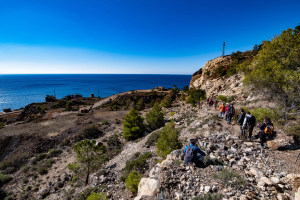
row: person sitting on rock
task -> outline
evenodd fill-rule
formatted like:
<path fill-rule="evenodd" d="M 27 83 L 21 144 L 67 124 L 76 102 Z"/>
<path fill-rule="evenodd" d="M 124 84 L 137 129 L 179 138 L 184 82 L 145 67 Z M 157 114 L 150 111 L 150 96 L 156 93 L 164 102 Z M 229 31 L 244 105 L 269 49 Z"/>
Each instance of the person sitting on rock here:
<path fill-rule="evenodd" d="M 259 132 L 260 142 L 260 146 L 258 147 L 263 148 L 261 147 L 266 146 L 266 144 L 264 144 L 266 141 L 266 137 L 274 132 L 273 131 L 274 127 L 273 124 L 268 116 L 265 116 L 264 118 L 264 122 L 260 124 L 257 125 L 260 130 Z"/>
<path fill-rule="evenodd" d="M 248 129 L 249 133 L 249 141 L 251 141 L 252 135 L 252 134 L 254 127 L 257 122 L 255 117 L 251 115 L 249 111 L 245 113 L 247 114 L 246 115 L 242 126 L 243 130 L 244 130 Z"/>
<path fill-rule="evenodd" d="M 200 167 L 202 168 L 204 167 L 204 163 L 203 162 L 204 156 L 206 156 L 205 152 L 201 151 L 196 145 L 196 141 L 193 137 L 191 140 L 190 138 L 190 145 L 186 146 L 185 149 L 184 153 L 185 155 L 185 164 L 195 163 L 196 167 Z"/>

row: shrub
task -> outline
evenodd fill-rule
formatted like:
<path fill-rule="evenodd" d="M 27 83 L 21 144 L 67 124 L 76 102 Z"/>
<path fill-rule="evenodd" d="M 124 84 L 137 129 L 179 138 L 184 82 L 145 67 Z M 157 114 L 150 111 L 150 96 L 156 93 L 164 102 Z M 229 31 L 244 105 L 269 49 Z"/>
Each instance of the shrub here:
<path fill-rule="evenodd" d="M 135 194 L 138 190 L 138 186 L 140 181 L 142 177 L 142 174 L 139 173 L 135 171 L 132 171 L 129 175 L 125 182 L 127 190 L 128 190 Z"/>
<path fill-rule="evenodd" d="M 183 88 L 183 91 L 186 92 L 189 90 L 188 84 L 187 86 L 186 84 Z"/>
<path fill-rule="evenodd" d="M 287 131 L 287 135 L 289 136 L 293 136 L 299 139 L 300 137 L 300 126 L 296 124 L 293 124 L 289 126 L 286 131 Z"/>
<path fill-rule="evenodd" d="M 155 131 L 157 132 L 154 132 L 150 135 L 145 143 L 145 145 L 152 146 L 154 146 L 157 142 L 160 136 L 160 132 L 159 131 Z"/>
<path fill-rule="evenodd" d="M 103 192 L 98 193 L 92 192 L 91 193 L 86 199 L 87 200 L 107 200 L 108 199 L 105 193 Z"/>
<path fill-rule="evenodd" d="M 40 161 L 46 158 L 47 156 L 47 154 L 45 153 L 40 153 L 42 154 L 38 154 L 35 158 L 34 161 Z"/>
<path fill-rule="evenodd" d="M 99 137 L 100 134 L 102 133 L 99 128 L 97 124 L 95 124 L 88 126 L 84 127 L 82 131 L 79 134 L 82 139 L 93 139 Z"/>
<path fill-rule="evenodd" d="M 164 115 L 162 111 L 161 106 L 157 103 L 155 103 L 152 109 L 146 115 L 146 120 L 148 124 L 148 127 L 152 130 L 158 129 L 159 128 L 163 126 L 165 122 L 164 119 Z"/>
<path fill-rule="evenodd" d="M 13 178 L 0 172 L 0 186 L 1 188 L 4 184 L 9 183 L 12 179 Z"/>
<path fill-rule="evenodd" d="M 127 140 L 133 140 L 142 136 L 144 132 L 145 128 L 143 121 L 144 121 L 143 117 L 139 115 L 138 111 L 133 108 L 132 108 L 128 114 L 126 114 L 126 115 L 123 122 L 123 137 Z"/>
<path fill-rule="evenodd" d="M 24 178 L 26 179 L 23 179 L 23 183 L 26 184 L 29 182 L 28 178 Z"/>
<path fill-rule="evenodd" d="M 109 124 L 108 121 L 109 120 L 103 120 L 102 123 L 102 125 L 106 125 Z"/>
<path fill-rule="evenodd" d="M 206 167 L 210 165 L 222 165 L 223 166 L 224 165 L 223 161 L 216 158 L 214 159 L 212 159 L 207 156 L 205 156 L 203 162 L 205 166 Z"/>
<path fill-rule="evenodd" d="M 200 89 L 190 88 L 188 92 L 189 96 L 186 101 L 186 103 L 190 103 L 194 106 L 196 105 L 194 104 L 206 98 L 206 94 L 205 90 Z"/>
<path fill-rule="evenodd" d="M 184 93 L 181 94 L 179 99 L 182 101 L 185 101 L 186 98 Z"/>
<path fill-rule="evenodd" d="M 208 194 L 204 194 L 193 198 L 192 200 L 219 200 L 223 199 L 223 195 L 222 194 L 218 194 L 217 192 L 217 194 L 207 193 Z"/>
<path fill-rule="evenodd" d="M 42 175 L 47 174 L 48 170 L 46 167 L 42 166 L 43 167 L 40 167 L 38 171 L 40 175 L 41 174 Z"/>
<path fill-rule="evenodd" d="M 235 95 L 233 96 L 228 97 L 228 102 L 232 102 L 235 98 L 236 96 Z"/>
<path fill-rule="evenodd" d="M 119 139 L 118 140 L 118 136 L 116 133 L 110 136 L 109 137 L 107 141 L 107 145 L 112 148 L 121 148 L 121 143 Z"/>
<path fill-rule="evenodd" d="M 5 125 L 3 122 L 0 122 L 0 129 L 2 129 Z"/>
<path fill-rule="evenodd" d="M 141 111 L 139 110 L 143 110 L 145 106 L 143 98 L 140 98 L 135 107 L 136 107 L 136 110 Z"/>
<path fill-rule="evenodd" d="M 72 101 L 68 101 L 65 106 L 65 111 L 70 111 L 72 109 L 73 103 Z"/>
<path fill-rule="evenodd" d="M 165 96 L 161 102 L 161 106 L 168 108 L 171 107 L 172 101 L 173 101 L 171 97 L 167 95 L 168 96 Z"/>
<path fill-rule="evenodd" d="M 138 158 L 139 157 L 141 153 L 139 152 L 137 152 L 133 155 Z"/>
<path fill-rule="evenodd" d="M 226 74 L 226 70 L 224 70 L 225 67 L 221 65 L 222 66 L 219 66 L 216 70 L 216 74 L 219 76 L 224 76 Z"/>
<path fill-rule="evenodd" d="M 83 116 L 85 114 L 83 113 L 77 113 L 77 116 Z"/>
<path fill-rule="evenodd" d="M 27 186 L 25 190 L 28 191 L 30 191 L 32 189 L 31 186 Z"/>
<path fill-rule="evenodd" d="M 225 102 L 228 102 L 228 100 L 227 96 L 221 95 L 219 95 L 218 98 L 218 100 Z"/>
<path fill-rule="evenodd" d="M 174 150 L 182 148 L 182 144 L 179 140 L 178 137 L 178 133 L 176 129 L 175 130 L 175 125 L 173 121 L 172 121 L 166 125 L 160 133 L 160 139 L 159 137 L 156 147 L 157 145 L 157 154 L 162 157 L 166 157 L 169 154 Z"/>
<path fill-rule="evenodd" d="M 223 168 L 221 172 L 217 174 L 213 174 L 213 178 L 216 179 L 220 180 L 227 185 L 236 186 L 245 186 L 246 182 L 238 173 L 232 170 L 227 169 Z"/>
<path fill-rule="evenodd" d="M 47 154 L 47 158 L 56 157 L 63 152 L 61 151 L 63 150 L 57 149 L 50 149 L 49 153 Z"/>
<path fill-rule="evenodd" d="M 45 113 L 46 109 L 48 108 L 44 107 L 41 109 L 41 113 Z"/>
<path fill-rule="evenodd" d="M 175 112 L 171 112 L 170 115 L 171 117 L 174 116 Z"/>
<path fill-rule="evenodd" d="M 93 192 L 97 194 L 97 193 L 99 189 L 97 187 L 93 187 L 92 189 L 92 187 L 88 187 L 88 188 L 84 190 L 84 191 L 80 193 L 76 199 L 77 200 L 87 200 L 87 199 Z M 75 192 L 74 190 L 73 193 Z M 99 200 L 98 198 L 97 200 Z M 101 198 L 100 200 L 102 200 Z M 104 198 L 103 200 L 105 200 Z"/>
<path fill-rule="evenodd" d="M 263 121 L 265 116 L 269 116 L 272 121 L 276 121 L 279 120 L 280 116 L 278 112 L 276 110 L 268 108 L 256 108 L 258 109 L 254 109 L 250 110 L 251 115 L 255 116 L 255 118 L 256 118 L 258 122 L 262 122 Z"/>
<path fill-rule="evenodd" d="M 146 160 L 153 154 L 150 152 L 145 152 L 145 153 L 139 156 L 138 158 L 131 161 L 127 162 L 125 168 L 124 167 L 124 172 L 122 176 L 120 178 L 121 181 L 125 182 L 125 181 L 128 177 L 128 176 L 132 170 L 136 170 L 142 172 L 144 171 L 144 166 L 145 168 Z"/>
<path fill-rule="evenodd" d="M 61 108 L 66 106 L 67 102 L 66 100 L 60 100 L 53 106 L 51 107 L 54 108 Z"/>

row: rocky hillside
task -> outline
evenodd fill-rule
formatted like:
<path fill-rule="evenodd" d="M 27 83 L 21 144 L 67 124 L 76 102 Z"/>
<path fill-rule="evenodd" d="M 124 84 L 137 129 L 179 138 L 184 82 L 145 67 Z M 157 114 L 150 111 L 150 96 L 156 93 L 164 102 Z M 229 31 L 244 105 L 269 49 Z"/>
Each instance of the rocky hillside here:
<path fill-rule="evenodd" d="M 245 52 L 238 52 L 231 55 L 223 56 L 210 60 L 201 68 L 196 72 L 194 73 L 190 82 L 190 88 L 202 89 L 206 91 L 207 96 L 211 98 L 217 97 L 218 95 L 235 96 L 241 96 L 242 92 L 242 83 L 243 77 L 239 74 L 238 74 L 236 69 L 238 65 L 246 60 L 252 60 L 256 54 L 252 51 L 247 51 Z"/>

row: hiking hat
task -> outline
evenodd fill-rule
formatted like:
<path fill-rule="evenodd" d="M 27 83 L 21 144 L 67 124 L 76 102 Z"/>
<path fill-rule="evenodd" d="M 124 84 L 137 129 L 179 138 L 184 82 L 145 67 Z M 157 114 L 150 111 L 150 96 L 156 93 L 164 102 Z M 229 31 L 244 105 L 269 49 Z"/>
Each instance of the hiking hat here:
<path fill-rule="evenodd" d="M 194 144 L 196 140 L 194 139 L 196 138 L 191 138 L 190 141 L 191 144 Z"/>

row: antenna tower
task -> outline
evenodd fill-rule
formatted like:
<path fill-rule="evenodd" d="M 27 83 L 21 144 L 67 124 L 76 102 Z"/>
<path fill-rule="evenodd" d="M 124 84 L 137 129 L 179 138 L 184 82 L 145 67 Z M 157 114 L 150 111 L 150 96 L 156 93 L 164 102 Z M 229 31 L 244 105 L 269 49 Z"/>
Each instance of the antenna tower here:
<path fill-rule="evenodd" d="M 222 56 L 226 55 L 225 54 L 225 41 L 223 44 L 223 49 Z"/>

